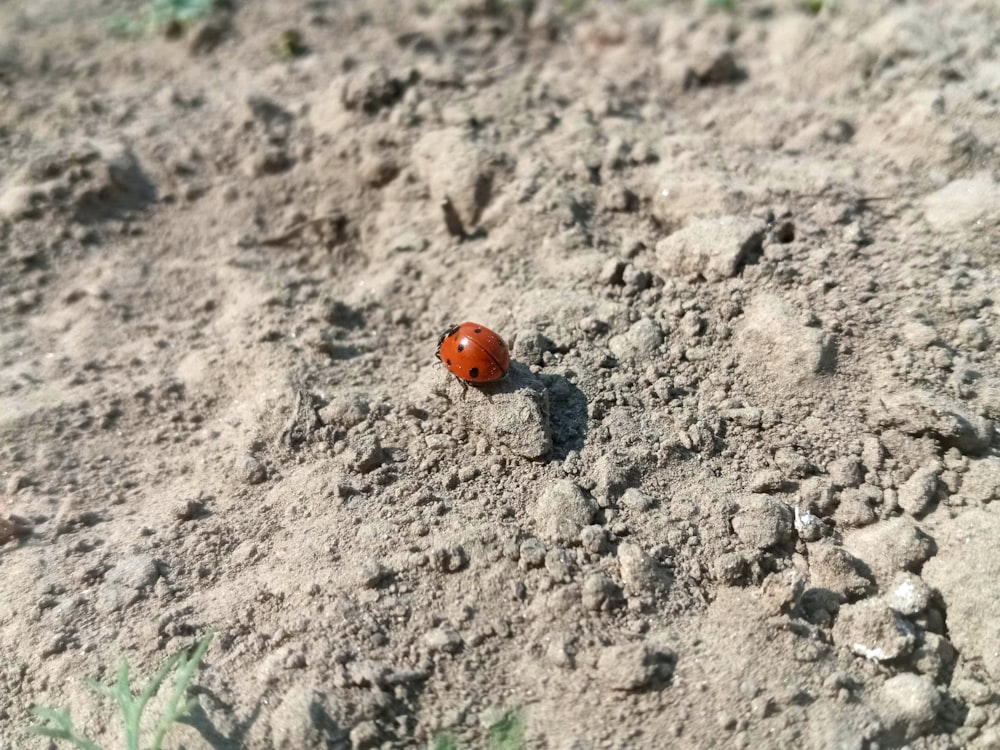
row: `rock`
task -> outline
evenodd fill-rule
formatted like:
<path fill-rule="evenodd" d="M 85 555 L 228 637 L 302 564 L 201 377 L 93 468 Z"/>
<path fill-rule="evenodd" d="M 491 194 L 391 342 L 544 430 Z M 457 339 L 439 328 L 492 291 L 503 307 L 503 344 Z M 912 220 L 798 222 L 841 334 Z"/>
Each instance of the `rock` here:
<path fill-rule="evenodd" d="M 874 588 L 871 580 L 866 574 L 862 563 L 841 547 L 828 543 L 809 546 L 809 585 L 813 588 L 827 589 L 835 593 L 841 602 L 853 601 L 867 594 Z"/>
<path fill-rule="evenodd" d="M 640 318 L 623 334 L 613 336 L 608 340 L 608 345 L 614 355 L 621 360 L 634 359 L 646 360 L 652 358 L 664 340 L 663 334 L 658 325 L 648 318 Z"/>
<path fill-rule="evenodd" d="M 623 691 L 635 691 L 667 683 L 672 678 L 676 657 L 671 650 L 660 645 L 647 642 L 646 643 L 612 646 L 604 648 L 599 655 L 597 663 L 598 676 L 602 683 L 614 690 Z"/>
<path fill-rule="evenodd" d="M 365 420 L 370 412 L 369 399 L 367 393 L 354 392 L 335 397 L 327 404 L 318 410 L 318 416 L 323 425 L 332 425 L 346 430 L 359 424 Z"/>
<path fill-rule="evenodd" d="M 867 565 L 876 584 L 883 586 L 892 581 L 898 572 L 917 570 L 936 551 L 936 544 L 913 521 L 905 517 L 885 519 L 868 528 L 844 532 L 843 543 L 844 548 Z"/>
<path fill-rule="evenodd" d="M 925 197 L 924 202 L 924 218 L 935 231 L 988 231 L 989 227 L 996 226 L 997 216 L 996 206 L 1000 204 L 1000 184 L 996 183 L 988 172 L 982 172 L 974 177 L 954 180 L 939 190 Z"/>
<path fill-rule="evenodd" d="M 0 194 L 0 220 L 6 219 L 14 221 L 25 218 L 31 218 L 38 215 L 34 202 L 36 190 L 30 186 L 13 184 L 6 187 Z"/>
<path fill-rule="evenodd" d="M 846 604 L 841 607 L 832 631 L 834 641 L 837 645 L 865 658 L 881 662 L 894 660 L 912 651 L 915 643 L 915 632 L 913 626 L 896 614 L 883 602 L 876 599 L 869 599 L 853 604 Z"/>
<path fill-rule="evenodd" d="M 382 734 L 376 721 L 372 720 L 359 721 L 350 731 L 349 736 L 350 747 L 354 750 L 373 750 L 381 746 L 382 740 Z"/>
<path fill-rule="evenodd" d="M 257 458 L 251 454 L 245 454 L 236 460 L 236 473 L 241 482 L 251 485 L 259 484 L 266 480 L 267 476 L 267 471 L 265 465 Z"/>
<path fill-rule="evenodd" d="M 591 476 L 595 483 L 592 491 L 602 507 L 607 507 L 614 500 L 620 497 L 629 485 L 637 479 L 638 473 L 628 456 L 609 453 L 605 453 L 595 461 Z"/>
<path fill-rule="evenodd" d="M 856 487 L 860 485 L 863 479 L 863 469 L 860 458 L 853 456 L 845 456 L 832 461 L 827 468 L 830 479 L 834 486 L 842 488 Z"/>
<path fill-rule="evenodd" d="M 902 388 L 897 382 L 889 381 L 876 388 L 873 395 L 872 412 L 882 427 L 896 427 L 909 435 L 923 435 L 929 433 L 936 437 L 945 449 L 954 447 L 964 454 L 971 456 L 980 456 L 988 450 L 994 435 L 994 426 L 991 421 L 971 412 L 960 402 L 928 391 Z"/>
<path fill-rule="evenodd" d="M 933 726 L 941 705 L 941 697 L 932 681 L 924 676 L 908 673 L 901 673 L 887 679 L 879 690 L 875 701 L 878 712 L 893 744 L 900 744 L 912 741 L 928 732 Z"/>
<path fill-rule="evenodd" d="M 974 505 L 984 505 L 1000 499 L 1000 457 L 993 456 L 970 461 L 967 471 L 963 474 L 961 486 L 956 498 L 963 504 Z"/>
<path fill-rule="evenodd" d="M 954 647 L 946 637 L 925 630 L 922 634 L 921 641 L 910 656 L 908 661 L 912 668 L 921 674 L 927 675 L 936 682 L 941 682 L 946 676 L 951 674 L 956 661 L 956 653 Z"/>
<path fill-rule="evenodd" d="M 378 561 L 367 561 L 362 565 L 360 573 L 360 579 L 361 585 L 367 588 L 377 588 L 391 581 L 395 573 L 392 569 L 387 567 Z"/>
<path fill-rule="evenodd" d="M 517 332 L 514 337 L 512 347 L 512 354 L 515 359 L 529 365 L 540 366 L 543 362 L 543 356 L 546 352 L 551 351 L 555 348 L 555 344 L 540 332 L 534 329 L 524 329 Z"/>
<path fill-rule="evenodd" d="M 736 339 L 741 359 L 749 365 L 766 373 L 768 377 L 790 385 L 798 384 L 818 374 L 833 371 L 836 363 L 836 350 L 819 329 L 804 325 L 782 299 L 773 294 L 758 294 L 747 307 L 744 318 L 737 331 Z"/>
<path fill-rule="evenodd" d="M 582 603 L 585 609 L 595 611 L 609 609 L 622 600 L 622 589 L 604 572 L 598 571 L 588 575 L 584 580 L 581 590 Z"/>
<path fill-rule="evenodd" d="M 507 377 L 500 381 L 479 386 L 464 386 L 458 379 L 442 370 L 437 382 L 441 384 L 436 390 L 445 394 L 452 403 L 462 403 L 460 412 L 472 429 L 507 447 L 517 455 L 533 460 L 539 459 L 549 454 L 552 446 L 548 393 L 541 379 L 519 362 L 512 362 Z"/>
<path fill-rule="evenodd" d="M 572 669 L 574 666 L 574 659 L 575 651 L 569 638 L 564 636 L 556 636 L 550 640 L 545 649 L 545 657 L 547 661 L 555 666 L 565 669 Z"/>
<path fill-rule="evenodd" d="M 580 542 L 583 550 L 592 554 L 597 555 L 603 554 L 606 550 L 607 544 L 607 536 L 604 528 L 599 525 L 595 524 L 582 528 L 580 536 Z"/>
<path fill-rule="evenodd" d="M 788 569 L 770 575 L 764 580 L 759 590 L 759 600 L 761 611 L 766 616 L 771 617 L 789 613 L 800 599 L 805 590 L 805 576 L 793 569 Z"/>
<path fill-rule="evenodd" d="M 801 511 L 798 507 L 794 507 L 794 513 L 795 517 L 794 524 L 795 530 L 801 540 L 807 542 L 815 542 L 822 538 L 825 532 L 826 528 L 821 518 L 807 511 Z"/>
<path fill-rule="evenodd" d="M 758 470 L 751 477 L 748 483 L 748 489 L 753 493 L 767 493 L 778 492 L 785 484 L 785 480 L 781 471 L 775 468 Z"/>
<path fill-rule="evenodd" d="M 339 727 L 331 714 L 333 713 L 328 696 L 316 689 L 296 686 L 286 692 L 270 716 L 271 741 L 274 750 L 320 750 L 324 748 L 342 746 L 347 740 L 347 732 Z"/>
<path fill-rule="evenodd" d="M 701 220 L 658 241 L 655 247 L 656 256 L 661 272 L 667 276 L 700 276 L 709 281 L 719 281 L 736 275 L 748 256 L 760 253 L 765 229 L 757 220 L 735 216 L 724 216 L 719 218 Z"/>
<path fill-rule="evenodd" d="M 159 577 L 159 570 L 154 557 L 140 554 L 122 558 L 116 564 L 105 576 L 103 584 L 95 601 L 95 607 L 101 614 L 106 614 L 124 609 L 143 598 Z"/>
<path fill-rule="evenodd" d="M 558 583 L 568 583 L 571 579 L 575 566 L 565 549 L 557 547 L 552 549 L 547 552 L 544 562 L 544 566 L 551 579 Z"/>
<path fill-rule="evenodd" d="M 550 484 L 537 499 L 531 510 L 531 515 L 542 538 L 555 542 L 574 543 L 578 541 L 583 528 L 591 524 L 598 509 L 597 503 L 575 484 L 566 478 Z"/>
<path fill-rule="evenodd" d="M 546 549 L 544 543 L 537 539 L 532 537 L 524 540 L 519 547 L 519 566 L 525 569 L 531 569 L 543 567 L 545 561 Z"/>
<path fill-rule="evenodd" d="M 341 102 L 348 111 L 360 111 L 370 115 L 377 113 L 381 109 L 391 106 L 399 99 L 405 90 L 406 82 L 393 74 L 384 65 L 372 64 L 354 71 L 343 80 L 341 91 Z"/>
<path fill-rule="evenodd" d="M 919 469 L 899 487 L 897 494 L 898 505 L 909 514 L 916 517 L 922 516 L 929 508 L 936 498 L 939 485 L 939 477 L 943 468 L 939 462 L 935 461 Z"/>
<path fill-rule="evenodd" d="M 813 464 L 805 457 L 791 449 L 782 447 L 778 449 L 774 455 L 774 459 L 775 465 L 785 473 L 787 477 L 796 478 L 805 478 L 815 470 Z"/>
<path fill-rule="evenodd" d="M 986 350 L 990 343 L 990 337 L 985 326 L 980 320 L 974 319 L 964 319 L 958 325 L 956 331 L 956 342 L 970 347 L 976 350 L 981 351 Z"/>
<path fill-rule="evenodd" d="M 751 573 L 750 569 L 751 565 L 747 555 L 739 552 L 728 552 L 720 555 L 713 561 L 713 568 L 716 579 L 725 585 L 734 586 L 745 586 L 749 581 Z"/>
<path fill-rule="evenodd" d="M 368 473 L 380 467 L 387 459 L 377 436 L 373 434 L 354 435 L 348 440 L 347 445 L 342 455 L 348 466 L 352 470 L 363 474 Z"/>
<path fill-rule="evenodd" d="M 884 599 L 888 606 L 905 617 L 913 617 L 924 611 L 930 603 L 932 594 L 930 587 L 916 574 L 908 572 L 902 572 L 895 577 L 885 594 Z"/>
<path fill-rule="evenodd" d="M 643 598 L 653 596 L 666 590 L 669 585 L 669 579 L 666 573 L 655 560 L 646 553 L 640 546 L 630 543 L 620 543 L 617 554 L 621 578 L 626 588 L 626 593 L 632 596 Z"/>
<path fill-rule="evenodd" d="M 363 157 L 358 168 L 358 176 L 364 184 L 373 187 L 383 187 L 394 179 L 400 172 L 400 166 L 392 156 L 383 154 L 369 153 Z"/>
<path fill-rule="evenodd" d="M 702 49 L 688 59 L 682 82 L 683 88 L 688 89 L 703 86 L 720 85 L 738 80 L 743 75 L 730 48 L 723 47 L 712 49 Z"/>
<path fill-rule="evenodd" d="M 936 330 L 931 326 L 920 321 L 912 320 L 905 323 L 901 329 L 902 337 L 913 349 L 922 351 L 933 345 L 941 343 L 940 339 Z"/>
<path fill-rule="evenodd" d="M 283 445 L 292 448 L 298 448 L 309 439 L 312 434 L 321 424 L 317 411 L 321 404 L 321 399 L 315 394 L 301 390 L 297 390 L 293 407 L 280 435 L 280 440 Z"/>
<path fill-rule="evenodd" d="M 788 505 L 770 496 L 764 495 L 750 495 L 740 504 L 740 509 L 732 519 L 732 529 L 744 544 L 755 549 L 764 549 L 782 544 L 791 539 L 794 532 L 794 514 Z"/>
<path fill-rule="evenodd" d="M 655 498 L 635 487 L 626 488 L 619 501 L 619 505 L 624 508 L 636 513 L 644 512 L 652 508 L 655 503 Z"/>
<path fill-rule="evenodd" d="M 875 488 L 863 487 L 855 489 L 845 489 L 839 493 L 839 502 L 833 517 L 838 526 L 845 528 L 857 528 L 869 525 L 878 520 L 879 516 L 876 507 L 881 501 L 881 494 Z"/>
<path fill-rule="evenodd" d="M 464 643 L 462 638 L 459 633 L 452 628 L 447 626 L 441 626 L 432 629 L 426 632 L 423 639 L 425 644 L 431 652 L 442 652 L 450 654 L 455 654 L 462 650 Z"/>
<path fill-rule="evenodd" d="M 432 200 L 438 205 L 450 200 L 461 222 L 466 228 L 473 227 L 478 223 L 483 210 L 489 203 L 495 188 L 496 158 L 485 150 L 481 145 L 467 137 L 465 129 L 456 127 L 426 132 L 413 147 L 413 159 L 416 169 L 429 186 Z"/>
<path fill-rule="evenodd" d="M 928 585 L 939 591 L 947 609 L 948 634 L 965 661 L 981 663 L 995 680 L 1000 680 L 1000 609 L 1000 546 L 996 543 L 1000 536 L 1000 515 L 995 504 L 984 508 L 968 508 L 950 522 L 939 529 L 937 554 L 924 565 L 921 575 Z"/>

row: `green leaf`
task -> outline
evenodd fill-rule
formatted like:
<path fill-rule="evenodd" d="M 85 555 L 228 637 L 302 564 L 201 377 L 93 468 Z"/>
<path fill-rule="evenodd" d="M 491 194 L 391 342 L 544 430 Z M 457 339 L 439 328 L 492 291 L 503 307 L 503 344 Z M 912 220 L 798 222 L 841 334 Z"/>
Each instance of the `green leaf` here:
<path fill-rule="evenodd" d="M 524 747 L 524 735 L 525 725 L 523 715 L 520 711 L 511 711 L 506 714 L 489 728 L 490 745 L 497 750 L 519 750 Z"/>

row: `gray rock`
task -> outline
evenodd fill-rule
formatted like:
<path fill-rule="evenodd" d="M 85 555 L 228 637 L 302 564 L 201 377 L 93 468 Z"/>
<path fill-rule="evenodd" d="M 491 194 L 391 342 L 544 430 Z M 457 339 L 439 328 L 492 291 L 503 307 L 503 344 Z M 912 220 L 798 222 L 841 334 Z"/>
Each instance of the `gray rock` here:
<path fill-rule="evenodd" d="M 318 750 L 345 745 L 348 733 L 337 725 L 328 696 L 316 689 L 295 686 L 286 692 L 270 716 L 271 743 L 275 750 Z"/>
<path fill-rule="evenodd" d="M 846 604 L 841 607 L 832 631 L 834 642 L 839 646 L 867 659 L 881 662 L 893 660 L 912 652 L 915 642 L 914 627 L 894 612 L 881 600 L 869 599 L 853 604 Z"/>
<path fill-rule="evenodd" d="M 827 468 L 828 473 L 831 481 L 835 486 L 843 488 L 850 487 L 856 487 L 861 484 L 863 477 L 863 471 L 861 460 L 855 456 L 844 456 L 832 461 Z"/>
<path fill-rule="evenodd" d="M 996 183 L 988 172 L 982 172 L 974 177 L 954 180 L 939 190 L 927 196 L 924 200 L 924 218 L 935 231 L 987 231 L 990 226 L 995 226 L 997 219 L 996 207 L 1000 204 L 1000 184 Z"/>
<path fill-rule="evenodd" d="M 896 576 L 884 596 L 885 603 L 895 611 L 906 617 L 913 617 L 924 611 L 928 606 L 931 600 L 932 592 L 929 586 L 918 575 L 908 572 L 903 572 Z"/>
<path fill-rule="evenodd" d="M 957 343 L 966 345 L 976 350 L 982 351 L 988 348 L 990 341 L 990 337 L 984 325 L 979 319 L 963 319 L 957 326 L 956 335 L 956 339 Z"/>
<path fill-rule="evenodd" d="M 627 332 L 611 337 L 608 344 L 613 354 L 620 359 L 630 359 L 635 358 L 646 359 L 652 357 L 663 342 L 664 338 L 661 330 L 657 324 L 648 318 L 641 318 L 632 325 Z"/>
<path fill-rule="evenodd" d="M 991 421 L 971 412 L 961 402 L 927 391 L 901 388 L 898 383 L 890 380 L 874 391 L 872 413 L 883 426 L 896 427 L 909 435 L 923 435 L 929 433 L 937 437 L 944 448 L 955 447 L 965 455 L 978 456 L 987 451 L 994 437 L 994 425 Z"/>
<path fill-rule="evenodd" d="M 809 585 L 813 588 L 827 589 L 835 593 L 841 602 L 851 601 L 863 596 L 873 590 L 873 582 L 864 572 L 862 563 L 841 547 L 828 543 L 822 543 L 809 546 Z"/>
<path fill-rule="evenodd" d="M 644 492 L 637 488 L 632 487 L 626 489 L 619 500 L 620 506 L 633 512 L 640 513 L 648 510 L 654 506 L 655 500 L 652 496 Z"/>
<path fill-rule="evenodd" d="M 672 678 L 676 657 L 673 651 L 661 645 L 648 642 L 644 643 L 612 646 L 603 649 L 598 657 L 597 666 L 599 680 L 612 689 L 622 691 L 635 691 L 667 683 Z"/>
<path fill-rule="evenodd" d="M 105 614 L 125 609 L 144 597 L 159 577 L 159 570 L 154 558 L 147 555 L 134 555 L 120 559 L 107 574 L 95 601 L 97 611 Z"/>
<path fill-rule="evenodd" d="M 35 204 L 36 190 L 29 185 L 8 185 L 0 194 L 0 219 L 15 220 L 37 216 Z"/>
<path fill-rule="evenodd" d="M 935 543 L 913 521 L 905 517 L 885 519 L 870 527 L 844 532 L 843 545 L 846 550 L 866 564 L 871 572 L 876 584 L 883 586 L 892 581 L 898 572 L 917 570 L 935 552 Z"/>
<path fill-rule="evenodd" d="M 494 188 L 495 170 L 493 166 L 494 158 L 479 144 L 469 139 L 464 128 L 455 127 L 426 132 L 413 147 L 413 162 L 419 174 L 429 186 L 432 199 L 438 204 L 450 199 L 463 225 L 467 228 L 475 226 L 478 222 L 482 211 L 490 201 Z"/>
<path fill-rule="evenodd" d="M 512 355 L 519 361 L 529 365 L 541 365 L 543 361 L 543 354 L 555 348 L 555 344 L 547 337 L 536 329 L 524 329 L 515 333 L 512 345 Z"/>
<path fill-rule="evenodd" d="M 364 421 L 370 411 L 368 394 L 354 392 L 335 397 L 327 404 L 318 410 L 319 419 L 325 425 L 333 425 L 344 429 L 348 429 Z"/>
<path fill-rule="evenodd" d="M 386 461 L 386 456 L 376 435 L 372 434 L 354 435 L 348 441 L 347 446 L 342 454 L 349 468 L 362 474 L 370 472 L 380 467 Z"/>
<path fill-rule="evenodd" d="M 621 588 L 604 572 L 598 571 L 588 575 L 584 580 L 581 590 L 581 600 L 585 609 L 596 611 L 604 609 L 609 609 L 621 600 L 622 596 Z"/>
<path fill-rule="evenodd" d="M 992 456 L 981 459 L 970 461 L 967 471 L 963 474 L 958 496 L 962 504 L 977 505 L 984 505 L 1000 499 L 1000 457 Z"/>
<path fill-rule="evenodd" d="M 922 467 L 915 472 L 898 488 L 897 497 L 898 505 L 909 514 L 916 517 L 923 515 L 928 509 L 935 499 L 938 491 L 940 474 L 943 467 L 936 461 Z"/>
<path fill-rule="evenodd" d="M 755 494 L 747 497 L 741 502 L 739 510 L 732 520 L 733 530 L 744 544 L 755 549 L 764 549 L 781 544 L 791 539 L 794 532 L 794 514 L 788 505 L 770 496 Z"/>
<path fill-rule="evenodd" d="M 699 275 L 710 281 L 716 281 L 735 276 L 747 256 L 760 251 L 764 230 L 760 222 L 753 219 L 734 216 L 725 216 L 717 218 L 701 220 L 662 239 L 654 247 L 661 272 L 667 276 L 684 276 Z"/>
<path fill-rule="evenodd" d="M 253 485 L 261 483 L 267 479 L 267 471 L 265 465 L 257 458 L 251 454 L 245 454 L 236 460 L 236 471 L 237 475 L 241 481 L 247 484 Z"/>
<path fill-rule="evenodd" d="M 455 654 L 462 650 L 464 642 L 460 634 L 455 630 L 448 626 L 441 626 L 432 629 L 426 632 L 423 639 L 425 644 L 430 651 L 434 652 L 438 651 L 451 654 Z"/>
<path fill-rule="evenodd" d="M 621 578 L 626 588 L 626 593 L 632 596 L 645 597 L 653 595 L 666 590 L 669 585 L 669 577 L 659 564 L 638 545 L 630 543 L 620 543 L 617 554 Z"/>
<path fill-rule="evenodd" d="M 542 381 L 520 362 L 512 362 L 507 377 L 500 381 L 476 386 L 465 386 L 455 377 L 445 372 L 441 375 L 444 394 L 452 403 L 463 404 L 461 412 L 471 428 L 508 448 L 517 455 L 534 460 L 542 458 L 551 451 L 552 445 L 548 393 Z"/>
<path fill-rule="evenodd" d="M 949 636 L 965 661 L 981 663 L 995 680 L 1000 680 L 1000 609 L 1000 530 L 1000 515 L 994 510 L 995 506 L 984 508 L 969 508 L 941 528 L 937 538 L 939 548 L 936 555 L 924 565 L 920 575 L 930 586 L 938 590 L 947 608 Z"/>
<path fill-rule="evenodd" d="M 577 543 L 583 528 L 591 524 L 598 509 L 596 502 L 584 493 L 582 489 L 567 478 L 550 484 L 536 500 L 531 510 L 531 514 L 541 537 L 550 541 L 568 543 Z"/>
<path fill-rule="evenodd" d="M 881 503 L 881 492 L 871 487 L 862 487 L 857 489 L 851 488 L 843 490 L 839 493 L 839 501 L 833 517 L 837 524 L 844 528 L 857 528 L 869 525 L 877 521 L 880 515 L 875 507 Z"/>
<path fill-rule="evenodd" d="M 836 364 L 836 349 L 819 329 L 804 325 L 788 304 L 776 295 L 760 294 L 747 306 L 744 318 L 737 331 L 736 339 L 741 359 L 767 376 L 787 385 L 796 385 L 818 374 L 832 371 Z"/>
<path fill-rule="evenodd" d="M 525 569 L 530 569 L 542 567 L 545 561 L 546 549 L 544 543 L 537 539 L 532 537 L 525 540 L 519 545 L 519 566 Z"/>
<path fill-rule="evenodd" d="M 913 741 L 931 730 L 941 706 L 941 697 L 936 687 L 928 677 L 909 673 L 902 673 L 889 678 L 879 689 L 876 699 L 877 709 L 893 744 Z"/>

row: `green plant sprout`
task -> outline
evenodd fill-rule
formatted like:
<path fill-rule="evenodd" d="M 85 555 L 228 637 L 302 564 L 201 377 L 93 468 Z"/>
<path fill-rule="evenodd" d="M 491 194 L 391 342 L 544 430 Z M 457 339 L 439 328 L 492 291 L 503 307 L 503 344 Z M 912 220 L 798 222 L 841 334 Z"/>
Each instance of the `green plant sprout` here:
<path fill-rule="evenodd" d="M 150 26 L 157 29 L 164 28 L 174 24 L 184 25 L 196 20 L 209 13 L 213 6 L 213 0 L 152 0 L 150 7 Z"/>
<path fill-rule="evenodd" d="M 123 38 L 137 38 L 145 32 L 152 33 L 165 33 L 169 36 L 178 36 L 186 26 L 211 12 L 214 6 L 214 0 L 150 0 L 145 15 L 145 23 L 135 17 L 125 14 L 117 14 L 111 17 L 107 23 L 107 29 L 112 35 Z"/>
<path fill-rule="evenodd" d="M 487 729 L 490 750 L 523 750 L 525 723 L 522 711 L 513 710 L 504 714 Z M 435 736 L 431 744 L 432 750 L 459 750 L 459 746 L 455 739 L 446 733 L 442 733 Z"/>
<path fill-rule="evenodd" d="M 178 651 L 166 661 L 138 697 L 133 696 L 129 678 L 129 663 L 123 658 L 118 669 L 116 681 L 107 685 L 90 679 L 87 684 L 94 692 L 114 700 L 121 707 L 125 728 L 126 750 L 140 750 L 141 721 L 143 712 L 151 699 L 156 696 L 167 677 L 176 670 L 176 680 L 147 750 L 160 750 L 165 736 L 172 726 L 188 716 L 197 704 L 197 699 L 186 696 L 187 690 L 213 638 L 210 632 L 202 638 L 190 654 L 185 650 Z M 47 723 L 30 727 L 30 733 L 54 739 L 70 741 L 78 750 L 103 750 L 100 746 L 74 728 L 68 710 L 36 706 L 32 712 Z"/>

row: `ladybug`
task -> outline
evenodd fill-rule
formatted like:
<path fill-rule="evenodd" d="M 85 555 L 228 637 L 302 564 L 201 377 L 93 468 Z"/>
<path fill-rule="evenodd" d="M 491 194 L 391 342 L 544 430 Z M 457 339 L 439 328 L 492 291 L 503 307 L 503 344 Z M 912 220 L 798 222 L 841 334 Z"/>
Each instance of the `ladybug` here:
<path fill-rule="evenodd" d="M 463 381 L 474 383 L 488 383 L 497 381 L 506 376 L 510 365 L 510 356 L 508 347 L 500 336 L 484 326 L 469 321 L 451 327 L 439 338 L 437 356 L 451 373 Z"/>

